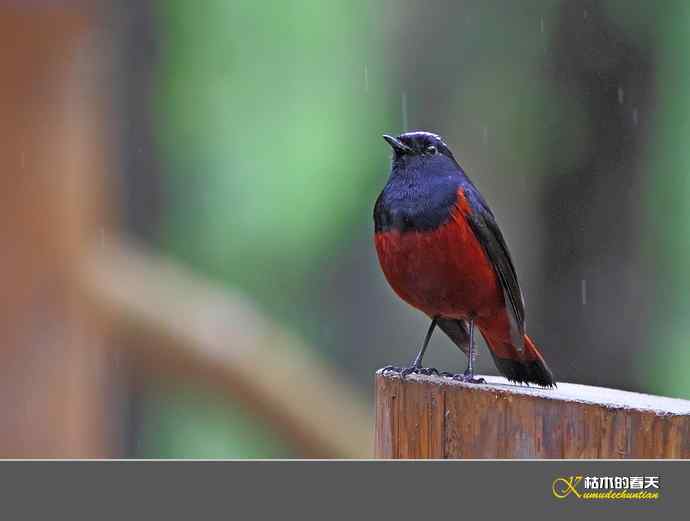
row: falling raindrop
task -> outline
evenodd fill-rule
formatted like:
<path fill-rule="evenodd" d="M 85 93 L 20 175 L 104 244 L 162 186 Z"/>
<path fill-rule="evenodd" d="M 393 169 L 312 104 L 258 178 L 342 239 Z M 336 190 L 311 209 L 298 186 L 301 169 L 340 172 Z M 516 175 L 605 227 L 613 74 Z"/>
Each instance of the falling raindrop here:
<path fill-rule="evenodd" d="M 543 16 L 540 20 L 540 30 L 543 35 L 544 32 L 544 21 Z"/>
<path fill-rule="evenodd" d="M 408 128 L 408 114 L 407 99 L 407 95 L 404 90 L 401 94 L 401 103 L 402 119 L 403 131 L 406 131 Z"/>
<path fill-rule="evenodd" d="M 634 108 L 632 114 L 632 118 L 634 126 L 637 126 L 638 124 L 639 117 L 638 110 L 637 108 Z"/>
<path fill-rule="evenodd" d="M 588 16 L 588 12 L 589 11 L 585 10 L 583 12 L 583 19 L 586 20 Z"/>
<path fill-rule="evenodd" d="M 587 284 L 585 279 L 581 279 L 581 294 L 582 304 L 583 306 L 587 304 Z"/>
<path fill-rule="evenodd" d="M 365 64 L 364 69 L 364 88 L 365 92 L 368 92 L 369 88 L 369 81 L 368 72 L 368 68 Z"/>
<path fill-rule="evenodd" d="M 483 127 L 482 129 L 483 139 L 484 145 L 488 145 L 489 133 L 488 127 Z"/>
<path fill-rule="evenodd" d="M 624 91 L 622 87 L 618 87 L 618 100 L 619 104 L 623 104 L 624 102 Z"/>

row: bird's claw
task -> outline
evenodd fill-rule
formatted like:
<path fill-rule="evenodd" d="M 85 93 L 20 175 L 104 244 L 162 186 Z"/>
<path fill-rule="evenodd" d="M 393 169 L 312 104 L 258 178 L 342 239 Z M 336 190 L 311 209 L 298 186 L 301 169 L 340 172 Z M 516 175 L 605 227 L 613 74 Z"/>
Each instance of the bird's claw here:
<path fill-rule="evenodd" d="M 419 374 L 428 376 L 434 374 L 439 376 L 439 371 L 435 368 L 427 368 L 413 365 L 406 368 L 399 372 L 402 380 L 403 379 L 410 374 Z"/>
<path fill-rule="evenodd" d="M 454 373 L 443 371 L 438 375 L 442 377 L 447 377 L 460 382 L 476 384 L 485 384 L 486 382 L 484 378 L 475 378 L 474 376 L 467 373 Z"/>
<path fill-rule="evenodd" d="M 457 374 L 452 376 L 453 379 L 462 382 L 466 383 L 479 384 L 485 384 L 486 382 L 484 378 L 476 378 L 472 375 L 464 373 L 462 374 Z"/>
<path fill-rule="evenodd" d="M 403 368 L 398 367 L 394 366 L 387 366 L 382 369 L 384 373 L 389 371 L 399 373 L 401 379 L 406 379 L 404 378 L 411 374 L 432 375 L 440 375 L 439 371 L 435 368 L 426 368 L 424 367 L 411 365 L 411 366 Z"/>

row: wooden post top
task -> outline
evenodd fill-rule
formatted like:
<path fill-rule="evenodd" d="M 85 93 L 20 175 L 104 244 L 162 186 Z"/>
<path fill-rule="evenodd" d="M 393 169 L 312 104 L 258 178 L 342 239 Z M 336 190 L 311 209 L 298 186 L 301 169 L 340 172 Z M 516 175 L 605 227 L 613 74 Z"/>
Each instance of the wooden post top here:
<path fill-rule="evenodd" d="M 465 383 L 446 377 L 415 375 L 406 376 L 406 382 L 425 382 L 431 384 L 453 388 L 484 391 L 516 396 L 520 396 L 585 404 L 614 409 L 622 408 L 631 409 L 663 415 L 690 415 L 690 400 L 680 399 L 621 390 L 609 388 L 568 383 L 558 383 L 556 388 L 551 389 L 512 383 L 502 377 L 496 376 L 477 376 L 486 379 L 487 384 L 475 384 Z M 399 379 L 398 375 L 389 372 L 384 375 L 378 370 L 377 378 Z"/>
<path fill-rule="evenodd" d="M 599 387 L 561 383 L 553 390 L 510 383 L 502 377 L 484 376 L 487 384 L 466 384 L 445 377 L 410 375 L 403 382 L 396 373 L 376 373 L 376 456 L 383 458 L 690 458 L 690 401 Z"/>

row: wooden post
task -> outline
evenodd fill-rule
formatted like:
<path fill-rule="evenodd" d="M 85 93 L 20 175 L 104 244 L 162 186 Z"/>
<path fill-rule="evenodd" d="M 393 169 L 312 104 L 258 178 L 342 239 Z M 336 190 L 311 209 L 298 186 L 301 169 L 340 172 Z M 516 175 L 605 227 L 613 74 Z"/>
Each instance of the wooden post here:
<path fill-rule="evenodd" d="M 488 383 L 481 385 L 460 383 L 449 378 L 413 375 L 402 381 L 398 375 L 379 371 L 376 376 L 376 415 L 375 454 L 377 458 L 690 458 L 690 401 L 560 382 L 557 389 L 544 389 L 511 384 L 499 377 L 485 377 Z"/>
<path fill-rule="evenodd" d="M 4 2 L 0 7 L 0 58 L 2 77 L 0 84 L 0 269 L 0 435 L 0 457 L 27 458 L 103 457 L 112 455 L 115 445 L 106 410 L 111 369 L 104 347 L 108 334 L 108 325 L 97 319 L 81 297 L 76 278 L 83 256 L 98 240 L 106 215 L 104 194 L 107 140 L 105 136 L 105 94 L 98 79 L 101 63 L 94 41 L 97 18 L 86 2 Z"/>

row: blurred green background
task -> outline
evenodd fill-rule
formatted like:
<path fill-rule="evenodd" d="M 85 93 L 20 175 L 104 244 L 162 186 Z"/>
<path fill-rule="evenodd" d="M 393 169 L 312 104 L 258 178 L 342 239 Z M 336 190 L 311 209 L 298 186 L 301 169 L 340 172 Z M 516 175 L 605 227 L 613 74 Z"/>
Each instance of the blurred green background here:
<path fill-rule="evenodd" d="M 688 36 L 690 4 L 681 0 L 654 3 L 641 0 L 416 1 L 209 1 L 199 4 L 179 0 L 115 5 L 104 24 L 114 35 L 119 54 L 118 117 L 126 224 L 128 230 L 229 288 L 240 288 L 267 314 L 308 340 L 313 349 L 371 397 L 373 371 L 382 365 L 409 361 L 425 333 L 425 318 L 396 299 L 380 273 L 371 243 L 373 202 L 387 179 L 389 152 L 379 135 L 421 128 L 440 133 L 491 204 L 511 248 L 526 299 L 528 328 L 559 379 L 690 398 L 690 385 L 685 375 L 690 366 L 690 239 L 690 146 L 690 58 Z M 131 455 L 148 457 L 283 457 L 295 454 L 263 424 L 201 390 L 161 381 L 138 390 L 131 398 Z M 428 364 L 448 370 L 462 370 L 466 360 L 439 334 L 432 341 Z M 479 371 L 495 373 L 487 352 L 481 351 Z"/>

